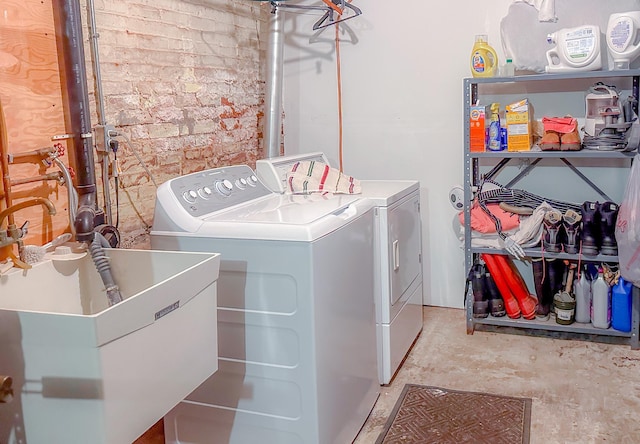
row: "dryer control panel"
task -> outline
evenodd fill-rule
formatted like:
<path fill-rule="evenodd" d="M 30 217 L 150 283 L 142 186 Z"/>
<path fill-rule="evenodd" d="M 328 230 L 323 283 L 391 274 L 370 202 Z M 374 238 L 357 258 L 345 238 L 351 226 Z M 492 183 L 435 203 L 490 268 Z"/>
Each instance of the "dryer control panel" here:
<path fill-rule="evenodd" d="M 252 169 L 245 165 L 237 165 L 212 169 L 174 178 L 168 181 L 168 185 L 172 193 L 177 199 L 185 210 L 197 217 L 234 206 L 272 193 L 257 177 Z"/>

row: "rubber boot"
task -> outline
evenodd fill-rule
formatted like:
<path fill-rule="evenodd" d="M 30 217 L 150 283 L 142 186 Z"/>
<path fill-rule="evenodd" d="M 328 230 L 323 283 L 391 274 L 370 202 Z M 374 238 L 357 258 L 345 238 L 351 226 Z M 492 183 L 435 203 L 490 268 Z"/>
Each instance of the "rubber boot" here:
<path fill-rule="evenodd" d="M 549 289 L 549 279 L 545 270 L 548 262 L 543 259 L 538 259 L 536 260 L 532 260 L 532 267 L 535 290 L 538 301 L 538 304 L 536 308 L 536 317 L 541 318 L 548 319 L 552 303 L 552 295 Z"/>
<path fill-rule="evenodd" d="M 502 255 L 496 255 L 499 263 L 502 269 L 502 273 L 507 279 L 509 287 L 513 296 L 516 300 L 523 318 L 530 320 L 536 318 L 536 312 L 537 300 L 535 296 L 531 295 L 523 278 L 510 256 Z"/>
<path fill-rule="evenodd" d="M 548 292 L 551 308 L 551 312 L 555 314 L 555 310 L 553 306 L 554 296 L 558 293 L 563 291 L 564 287 L 563 282 L 566 269 L 565 263 L 559 259 L 547 261 L 547 266 L 546 271 L 548 278 L 549 294 Z"/>
<path fill-rule="evenodd" d="M 601 246 L 600 253 L 606 255 L 618 255 L 618 248 L 615 236 L 615 229 L 618 212 L 618 205 L 612 202 L 605 202 L 601 204 L 599 209 L 600 213 L 600 222 Z"/>
<path fill-rule="evenodd" d="M 488 317 L 489 311 L 489 302 L 485 295 L 484 280 L 485 268 L 483 264 L 479 263 L 475 263 L 472 270 L 472 289 L 474 298 L 473 309 L 473 318 L 484 318 Z"/>
<path fill-rule="evenodd" d="M 488 269 L 486 269 L 485 272 L 484 281 L 485 297 L 488 298 L 490 314 L 495 317 L 501 317 L 506 315 L 505 303 L 500 294 L 495 282 Z"/>
<path fill-rule="evenodd" d="M 580 223 L 583 217 L 579 213 L 571 209 L 568 209 L 563 216 L 563 226 L 565 235 L 563 239 L 563 246 L 564 252 L 571 254 L 576 254 L 580 251 L 581 232 Z"/>
<path fill-rule="evenodd" d="M 597 255 L 599 250 L 601 230 L 600 226 L 601 218 L 599 210 L 600 204 L 597 202 L 593 202 L 585 201 L 581 207 L 582 225 L 582 243 L 581 252 L 586 255 Z"/>
<path fill-rule="evenodd" d="M 505 273 L 496 257 L 500 255 L 482 253 L 481 256 L 485 263 L 488 271 L 490 272 L 496 287 L 504 302 L 504 307 L 508 318 L 517 319 L 521 317 L 521 311 L 518 302 L 514 296 L 505 280 L 503 278 Z M 496 280 L 493 273 L 497 273 L 501 277 L 500 281 Z"/>
<path fill-rule="evenodd" d="M 560 252 L 562 244 L 561 240 L 562 214 L 557 210 L 553 209 L 545 213 L 543 221 L 544 228 L 543 239 L 543 246 L 545 251 L 554 252 Z"/>

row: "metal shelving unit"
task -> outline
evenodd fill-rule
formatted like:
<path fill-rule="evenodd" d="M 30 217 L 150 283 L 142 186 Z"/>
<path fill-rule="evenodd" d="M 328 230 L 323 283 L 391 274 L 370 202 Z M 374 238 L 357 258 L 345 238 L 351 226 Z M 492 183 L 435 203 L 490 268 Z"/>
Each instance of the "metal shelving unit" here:
<path fill-rule="evenodd" d="M 548 84 L 551 91 L 562 93 L 564 85 L 568 87 L 575 81 L 582 79 L 597 81 L 631 81 L 631 93 L 637 99 L 639 95 L 640 69 L 622 71 L 595 71 L 566 74 L 541 74 L 501 78 L 464 78 L 464 210 L 465 218 L 464 235 L 465 262 L 466 272 L 470 270 L 475 258 L 481 253 L 508 254 L 505 250 L 472 247 L 471 242 L 470 214 L 473 188 L 480 182 L 480 160 L 489 159 L 497 163 L 491 170 L 491 174 L 498 174 L 502 168 L 515 159 L 528 159 L 529 165 L 505 186 L 509 187 L 536 166 L 542 159 L 558 159 L 605 199 L 611 200 L 596 184 L 579 171 L 572 163 L 579 159 L 629 159 L 629 165 L 636 152 L 605 151 L 589 150 L 572 151 L 470 152 L 469 145 L 470 130 L 469 126 L 470 106 L 478 102 L 480 85 L 488 85 L 494 93 L 504 87 L 510 93 L 522 90 L 525 94 L 532 90 L 543 92 Z M 640 290 L 634 286 L 633 295 L 632 328 L 631 332 L 621 332 L 614 329 L 598 329 L 589 324 L 574 323 L 569 325 L 557 324 L 552 316 L 549 320 L 530 320 L 501 317 L 473 318 L 473 296 L 470 289 L 466 299 L 467 333 L 472 335 L 477 325 L 493 326 L 497 328 L 508 327 L 537 330 L 549 333 L 563 333 L 613 338 L 629 344 L 634 349 L 640 348 L 639 334 L 640 328 Z M 554 258 L 595 262 L 617 263 L 617 256 L 600 255 L 580 257 L 574 254 L 542 252 L 540 248 L 524 249 L 528 258 Z"/>

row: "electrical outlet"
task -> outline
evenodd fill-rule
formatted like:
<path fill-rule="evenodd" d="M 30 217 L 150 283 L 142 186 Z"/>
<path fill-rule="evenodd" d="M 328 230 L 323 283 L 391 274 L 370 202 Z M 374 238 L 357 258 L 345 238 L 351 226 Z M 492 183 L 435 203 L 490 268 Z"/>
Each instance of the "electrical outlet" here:
<path fill-rule="evenodd" d="M 94 132 L 94 140 L 96 151 L 99 152 L 108 153 L 112 151 L 110 144 L 111 139 L 117 134 L 114 125 L 96 125 L 93 130 Z"/>

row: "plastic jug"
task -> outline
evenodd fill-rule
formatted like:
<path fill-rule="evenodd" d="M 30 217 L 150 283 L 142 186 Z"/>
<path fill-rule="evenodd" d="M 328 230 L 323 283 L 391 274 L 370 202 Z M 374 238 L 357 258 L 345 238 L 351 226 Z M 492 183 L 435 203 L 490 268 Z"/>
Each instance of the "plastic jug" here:
<path fill-rule="evenodd" d="M 496 52 L 488 43 L 487 35 L 476 35 L 475 39 L 475 43 L 472 50 L 470 65 L 473 78 L 474 77 L 493 77 L 498 69 L 498 58 Z"/>
<path fill-rule="evenodd" d="M 564 72 L 589 71 L 601 69 L 602 65 L 601 57 L 600 36 L 600 28 L 596 25 L 588 25 L 575 28 L 565 28 L 552 33 L 547 36 L 547 42 L 556 45 L 546 53 L 548 64 L 546 67 L 546 72 Z"/>
<path fill-rule="evenodd" d="M 612 287 L 611 318 L 611 325 L 614 329 L 625 332 L 631 332 L 632 312 L 632 284 L 620 277 L 617 283 Z"/>
<path fill-rule="evenodd" d="M 606 329 L 610 327 L 611 315 L 611 294 L 609 285 L 606 282 L 603 277 L 603 269 L 599 267 L 597 279 L 593 280 L 591 285 L 592 295 L 591 321 L 594 327 L 599 328 Z"/>
<path fill-rule="evenodd" d="M 639 37 L 640 23 L 640 11 L 630 11 L 621 13 L 611 14 L 609 18 L 606 34 L 606 41 L 609 53 L 613 61 L 613 70 L 629 69 L 630 63 L 640 55 L 640 41 Z"/>
<path fill-rule="evenodd" d="M 585 272 L 581 270 L 579 279 L 576 280 L 574 286 L 574 293 L 576 301 L 575 316 L 575 321 L 579 323 L 590 323 L 591 319 L 591 284 L 587 278 Z"/>

